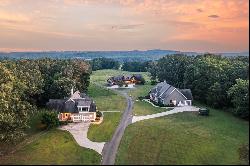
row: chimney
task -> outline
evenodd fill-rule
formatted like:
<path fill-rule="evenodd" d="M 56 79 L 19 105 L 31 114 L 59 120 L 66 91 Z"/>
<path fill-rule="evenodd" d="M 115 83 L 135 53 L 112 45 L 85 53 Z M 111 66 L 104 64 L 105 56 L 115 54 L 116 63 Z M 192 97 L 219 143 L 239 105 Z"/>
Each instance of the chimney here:
<path fill-rule="evenodd" d="M 74 93 L 73 88 L 72 86 L 71 93 L 71 97 Z"/>

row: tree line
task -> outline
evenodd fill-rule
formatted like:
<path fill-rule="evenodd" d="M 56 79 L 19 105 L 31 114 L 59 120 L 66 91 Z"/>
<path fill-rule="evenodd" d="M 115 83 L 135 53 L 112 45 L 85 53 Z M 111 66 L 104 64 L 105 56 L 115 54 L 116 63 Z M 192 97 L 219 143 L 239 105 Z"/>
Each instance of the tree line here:
<path fill-rule="evenodd" d="M 141 62 L 139 61 L 127 61 L 123 63 L 121 63 L 115 59 L 107 58 L 101 57 L 103 58 L 95 58 L 90 61 L 91 66 L 93 71 L 105 69 L 119 69 L 121 65 L 121 70 L 125 71 L 136 72 L 146 72 L 147 70 L 147 66 L 149 65 L 150 61 Z"/>
<path fill-rule="evenodd" d="M 219 55 L 207 54 L 195 56 L 187 56 L 180 54 L 174 55 L 169 55 L 162 58 L 155 62 L 150 62 L 147 68 L 151 74 L 151 78 L 153 82 L 157 81 L 162 81 L 166 80 L 170 84 L 178 88 L 188 88 L 192 90 L 193 96 L 195 100 L 205 103 L 216 108 L 221 108 L 227 110 L 233 107 L 232 112 L 236 115 L 240 117 L 248 119 L 249 117 L 249 70 L 249 57 L 223 57 Z"/>
<path fill-rule="evenodd" d="M 44 107 L 46 103 L 49 99 L 63 98 L 66 96 L 70 95 L 70 89 L 73 87 L 81 91 L 86 91 L 89 84 L 89 78 L 91 73 L 90 64 L 82 60 L 64 60 L 43 58 L 45 59 L 29 60 L 12 60 L 4 59 L 0 60 L 0 140 L 6 142 L 15 141 L 25 135 L 25 130 L 29 127 L 28 124 L 29 115 L 36 111 L 38 107 Z"/>

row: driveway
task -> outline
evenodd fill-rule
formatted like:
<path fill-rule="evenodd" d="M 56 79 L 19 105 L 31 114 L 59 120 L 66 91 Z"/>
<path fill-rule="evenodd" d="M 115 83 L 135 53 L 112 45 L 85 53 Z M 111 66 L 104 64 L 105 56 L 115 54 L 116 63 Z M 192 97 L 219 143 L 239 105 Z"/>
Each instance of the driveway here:
<path fill-rule="evenodd" d="M 102 155 L 103 155 L 102 163 L 100 164 L 105 165 L 114 165 L 117 152 L 121 139 L 127 126 L 132 123 L 132 108 L 133 104 L 132 99 L 131 97 L 128 97 L 126 92 L 120 92 L 126 97 L 127 103 L 127 107 L 125 111 L 123 113 L 122 118 L 111 140 L 111 141 L 106 143 L 103 149 Z"/>
<path fill-rule="evenodd" d="M 87 134 L 90 123 L 88 122 L 81 122 L 79 123 L 70 123 L 67 125 L 66 125 L 59 127 L 59 129 L 69 131 L 73 136 L 76 141 L 80 146 L 94 150 L 100 154 L 101 154 L 104 146 L 105 142 L 94 142 L 90 141 L 87 137 Z"/>
<path fill-rule="evenodd" d="M 155 118 L 164 116 L 177 113 L 182 112 L 189 112 L 198 111 L 199 109 L 199 108 L 192 106 L 185 106 L 181 107 L 176 107 L 172 110 L 164 112 L 148 115 L 142 116 L 133 116 L 132 120 L 132 124 L 133 123 L 143 120 Z"/>

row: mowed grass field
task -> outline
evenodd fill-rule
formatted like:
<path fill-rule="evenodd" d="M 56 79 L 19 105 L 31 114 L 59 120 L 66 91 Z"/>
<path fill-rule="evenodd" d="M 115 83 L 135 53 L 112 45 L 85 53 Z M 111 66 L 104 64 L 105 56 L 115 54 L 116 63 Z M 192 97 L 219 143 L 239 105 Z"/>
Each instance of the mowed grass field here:
<path fill-rule="evenodd" d="M 237 118 L 228 113 L 213 109 L 210 109 L 210 116 L 206 117 L 198 116 L 197 113 L 190 113 L 190 112 L 174 114 L 169 116 L 137 122 L 128 126 L 122 139 L 118 152 L 116 160 L 116 164 L 165 164 L 169 165 L 174 164 L 249 164 L 246 160 L 240 158 L 239 148 L 243 145 L 249 144 L 249 122 Z"/>
<path fill-rule="evenodd" d="M 154 114 L 167 111 L 172 110 L 171 108 L 167 108 L 153 107 L 151 104 L 144 101 L 135 101 L 134 104 L 133 111 L 133 115 L 137 116 L 146 115 Z"/>
<path fill-rule="evenodd" d="M 72 165 L 76 164 L 77 165 L 82 164 L 80 165 L 95 164 L 93 165 L 99 164 L 101 160 L 101 156 L 96 152 L 92 150 L 81 147 L 76 143 L 72 135 L 66 131 L 62 131 L 54 129 L 40 136 L 38 139 L 22 148 L 13 154 L 3 157 L 5 158 L 0 158 L 0 163 L 4 165 L 5 164 L 11 164 L 18 165 L 22 164 L 33 165 Z"/>
<path fill-rule="evenodd" d="M 91 84 L 88 91 L 89 96 L 92 97 L 96 104 L 99 111 L 121 111 L 119 112 L 107 112 L 103 113 L 103 118 L 104 118 L 102 123 L 98 125 L 96 124 L 91 124 L 88 131 L 88 137 L 91 141 L 100 142 L 105 142 L 110 141 L 115 130 L 119 123 L 123 111 L 125 110 L 126 106 L 126 101 L 124 97 L 120 95 L 115 93 L 114 91 L 107 89 L 104 88 L 94 84 Z"/>
<path fill-rule="evenodd" d="M 91 82 L 91 83 L 88 90 L 88 95 L 92 98 L 93 98 L 96 104 L 99 111 L 121 111 L 119 112 L 104 112 L 104 119 L 102 123 L 100 125 L 92 124 L 91 125 L 88 131 L 88 138 L 93 141 L 100 142 L 106 142 L 110 141 L 112 137 L 114 132 L 119 124 L 122 114 L 125 109 L 127 105 L 125 97 L 124 97 L 120 94 L 119 93 L 112 90 L 106 88 L 107 79 L 112 76 L 115 76 L 125 74 L 138 74 L 138 73 L 142 74 L 144 78 L 145 78 L 147 82 L 149 79 L 149 73 L 145 72 L 130 72 L 118 70 L 114 70 L 108 69 L 107 70 L 103 70 L 93 71 L 93 72 L 90 78 Z M 132 93 L 136 90 L 144 92 L 143 87 L 145 86 L 138 85 L 136 89 L 126 90 L 127 92 Z M 133 93 L 136 94 L 138 93 Z"/>

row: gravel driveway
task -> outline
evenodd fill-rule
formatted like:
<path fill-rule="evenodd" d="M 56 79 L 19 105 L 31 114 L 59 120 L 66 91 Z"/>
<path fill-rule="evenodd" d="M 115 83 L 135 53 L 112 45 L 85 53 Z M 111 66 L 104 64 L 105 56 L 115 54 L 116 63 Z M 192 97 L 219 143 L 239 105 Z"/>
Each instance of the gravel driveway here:
<path fill-rule="evenodd" d="M 102 152 L 105 142 L 94 142 L 90 141 L 87 137 L 87 134 L 90 123 L 85 122 L 81 122 L 79 123 L 70 123 L 67 125 L 59 127 L 59 129 L 69 131 L 71 133 L 78 144 L 83 147 L 95 150 L 97 152 L 100 154 L 102 154 Z"/>

